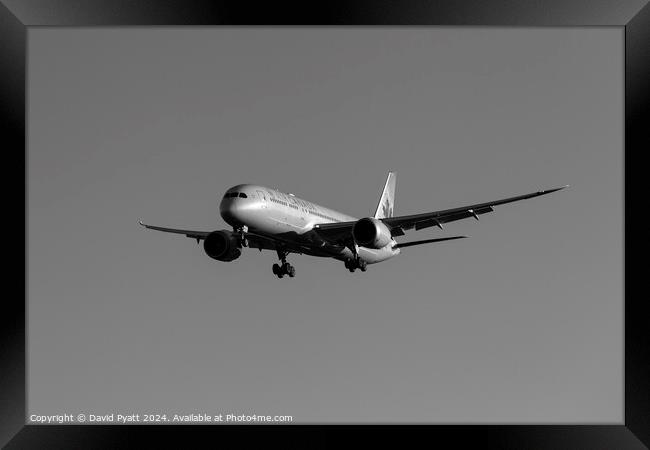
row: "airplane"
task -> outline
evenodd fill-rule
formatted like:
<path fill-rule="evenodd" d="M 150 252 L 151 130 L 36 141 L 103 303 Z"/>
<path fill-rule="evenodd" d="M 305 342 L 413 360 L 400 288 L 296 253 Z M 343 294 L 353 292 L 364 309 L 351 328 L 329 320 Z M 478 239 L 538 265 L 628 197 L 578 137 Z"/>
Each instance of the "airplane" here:
<path fill-rule="evenodd" d="M 495 206 L 548 194 L 569 187 L 565 186 L 489 202 L 430 212 L 398 216 L 394 215 L 396 179 L 395 172 L 390 171 L 388 175 L 374 214 L 370 217 L 357 218 L 302 199 L 293 194 L 254 184 L 239 184 L 228 189 L 220 201 L 220 216 L 231 226 L 233 230 L 201 231 L 160 227 L 138 222 L 145 228 L 164 232 L 181 234 L 196 240 L 198 245 L 202 239 L 204 250 L 209 257 L 219 261 L 230 262 L 240 257 L 243 248 L 252 248 L 276 251 L 281 264 L 273 264 L 273 273 L 279 278 L 295 276 L 296 270 L 286 259 L 290 253 L 330 258 L 342 261 L 351 273 L 358 269 L 365 272 L 368 265 L 381 262 L 400 254 L 402 248 L 463 238 L 467 236 L 454 236 L 399 243 L 394 238 L 405 235 L 406 230 L 418 230 L 435 226 L 443 230 L 443 224 L 472 217 L 478 220 L 480 215 L 491 212 Z"/>

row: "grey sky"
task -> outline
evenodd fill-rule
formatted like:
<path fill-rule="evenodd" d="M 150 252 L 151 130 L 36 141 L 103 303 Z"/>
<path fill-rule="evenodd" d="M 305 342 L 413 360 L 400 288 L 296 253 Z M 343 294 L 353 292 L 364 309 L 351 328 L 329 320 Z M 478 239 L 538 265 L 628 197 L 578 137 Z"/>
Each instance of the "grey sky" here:
<path fill-rule="evenodd" d="M 296 422 L 621 422 L 623 417 L 622 187 L 623 183 L 623 37 L 621 29 L 353 28 L 45 29 L 29 30 L 28 197 L 28 413 L 87 412 L 230 412 L 293 415 Z M 297 269 L 297 278 L 277 280 L 270 271 L 277 255 L 250 249 L 232 264 L 210 260 L 193 240 L 141 229 L 138 218 L 159 225 L 205 230 L 227 228 L 217 213 L 220 196 L 231 185 L 246 182 L 264 184 L 358 217 L 372 213 L 389 169 L 397 172 L 396 215 L 470 204 L 571 183 L 571 189 L 499 208 L 483 217 L 406 235 L 401 241 L 467 233 L 470 239 L 405 249 L 400 257 L 369 267 L 369 272 L 350 274 L 340 262 L 293 255 L 288 259 Z"/>

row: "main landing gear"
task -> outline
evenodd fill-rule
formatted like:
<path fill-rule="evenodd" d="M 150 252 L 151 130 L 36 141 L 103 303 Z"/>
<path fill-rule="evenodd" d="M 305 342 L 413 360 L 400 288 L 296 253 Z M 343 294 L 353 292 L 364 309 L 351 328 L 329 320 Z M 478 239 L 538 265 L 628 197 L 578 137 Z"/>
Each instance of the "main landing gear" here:
<path fill-rule="evenodd" d="M 349 259 L 345 261 L 345 266 L 351 273 L 355 271 L 357 268 L 364 272 L 367 270 L 367 262 L 357 257 L 356 259 Z"/>
<path fill-rule="evenodd" d="M 281 265 L 273 264 L 273 272 L 278 278 L 282 278 L 284 275 L 288 275 L 290 277 L 295 277 L 296 272 L 295 267 L 290 264 L 286 261 L 287 252 L 281 250 L 277 250 L 278 256 L 281 259 L 282 263 Z"/>

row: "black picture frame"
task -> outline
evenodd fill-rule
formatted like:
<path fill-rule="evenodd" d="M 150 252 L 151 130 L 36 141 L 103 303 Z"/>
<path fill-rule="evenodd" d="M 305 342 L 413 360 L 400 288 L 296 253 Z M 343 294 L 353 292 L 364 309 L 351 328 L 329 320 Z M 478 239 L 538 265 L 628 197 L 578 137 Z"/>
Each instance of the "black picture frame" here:
<path fill-rule="evenodd" d="M 21 265 L 8 258 L 5 279 L 10 285 L 19 285 L 15 295 L 6 289 L 3 297 L 0 384 L 0 443 L 8 448 L 120 448 L 134 446 L 133 439 L 162 439 L 167 443 L 198 437 L 214 439 L 228 429 L 243 434 L 248 428 L 241 426 L 148 426 L 26 425 L 26 312 L 27 284 L 26 265 L 26 186 L 26 60 L 27 28 L 34 27 L 205 25 L 361 25 L 433 26 L 447 25 L 541 27 L 564 27 L 614 26 L 625 30 L 625 208 L 625 278 L 625 372 L 624 423 L 617 425 L 433 425 L 418 428 L 430 435 L 428 439 L 451 438 L 461 445 L 470 443 L 499 448 L 572 448 L 609 449 L 642 448 L 650 444 L 650 366 L 647 353 L 648 335 L 646 297 L 634 289 L 642 263 L 633 263 L 633 256 L 640 251 L 637 242 L 645 236 L 631 228 L 644 203 L 630 186 L 643 168 L 639 163 L 644 150 L 650 149 L 648 137 L 650 81 L 650 7 L 645 0 L 445 0 L 360 0 L 294 3 L 286 2 L 251 3 L 214 0 L 85 0 L 0 0 L 0 120 L 5 161 L 4 170 L 5 242 L 23 242 Z M 286 427 L 256 427 L 274 436 L 277 429 L 314 428 L 310 426 L 290 425 Z M 328 430 L 319 426 L 318 443 Z M 603 205 L 602 214 L 619 214 Z M 385 432 L 373 425 L 375 438 Z"/>

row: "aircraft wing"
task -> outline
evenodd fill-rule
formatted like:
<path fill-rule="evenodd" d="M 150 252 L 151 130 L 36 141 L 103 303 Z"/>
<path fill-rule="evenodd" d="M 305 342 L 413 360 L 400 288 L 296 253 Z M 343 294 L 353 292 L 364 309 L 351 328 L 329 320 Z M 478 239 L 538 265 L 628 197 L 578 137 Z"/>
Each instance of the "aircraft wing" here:
<path fill-rule="evenodd" d="M 140 221 L 140 225 L 146 228 L 169 233 L 183 234 L 188 237 L 196 239 L 198 244 L 198 240 L 204 239 L 211 233 L 208 231 L 201 231 L 180 229 L 168 228 L 155 226 L 146 224 Z"/>
<path fill-rule="evenodd" d="M 303 247 L 304 246 L 295 244 L 289 241 L 277 240 L 270 237 L 259 235 L 255 233 L 246 232 L 245 235 L 249 247 L 252 248 L 271 250 L 283 249 L 295 253 L 302 253 Z M 211 233 L 211 231 L 203 231 L 180 229 L 162 227 L 145 224 L 141 220 L 139 224 L 146 228 L 169 233 L 182 234 L 197 241 L 197 244 Z"/>
<path fill-rule="evenodd" d="M 443 210 L 403 216 L 398 216 L 379 219 L 391 230 L 392 236 L 403 236 L 405 230 L 413 229 L 418 230 L 433 226 L 442 228 L 442 224 L 472 217 L 478 220 L 478 216 L 493 211 L 494 206 L 500 205 L 548 194 L 569 187 L 564 185 L 563 187 L 540 191 L 528 194 L 477 204 Z M 357 222 L 345 222 L 321 224 L 314 225 L 314 231 L 324 239 L 333 242 L 343 242 L 350 239 L 353 225 Z"/>
<path fill-rule="evenodd" d="M 548 194 L 563 189 L 568 186 L 558 188 L 550 189 L 488 202 L 444 210 L 405 216 L 400 216 L 382 219 L 382 220 L 393 232 L 397 229 L 406 230 L 414 228 L 417 230 L 433 226 L 437 226 L 441 227 L 442 224 L 472 217 L 478 220 L 478 216 L 493 211 L 493 207 L 504 204 Z M 400 235 L 399 230 L 396 235 Z"/>

